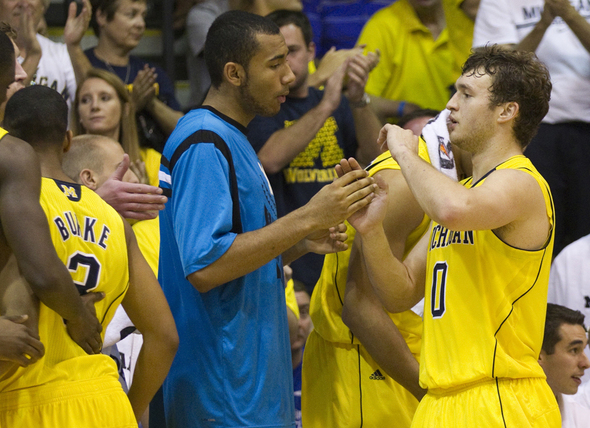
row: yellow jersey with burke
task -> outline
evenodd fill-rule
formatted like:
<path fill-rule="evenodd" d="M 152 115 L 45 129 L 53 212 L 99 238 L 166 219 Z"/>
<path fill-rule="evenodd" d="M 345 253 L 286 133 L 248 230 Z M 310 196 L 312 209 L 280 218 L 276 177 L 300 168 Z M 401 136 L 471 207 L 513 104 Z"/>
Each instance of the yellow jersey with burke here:
<path fill-rule="evenodd" d="M 529 174 L 537 181 L 543 194 L 551 230 L 545 246 L 535 251 L 519 249 L 506 244 L 490 230 L 452 231 L 433 221 L 428 251 L 423 335 L 420 370 L 420 384 L 431 391 L 459 388 L 479 382 L 499 378 L 545 378 L 544 372 L 537 362 L 543 340 L 549 272 L 553 247 L 554 212 L 549 186 L 525 156 L 514 156 L 494 169 L 517 169 Z M 462 183 L 469 188 L 481 186 L 485 181 L 485 177 L 474 184 L 469 178 Z"/>
<path fill-rule="evenodd" d="M 41 203 L 48 220 L 52 240 L 59 257 L 68 269 L 80 293 L 105 292 L 105 298 L 95 304 L 97 317 L 103 326 L 103 339 L 107 326 L 125 295 L 129 282 L 128 260 L 124 221 L 119 214 L 90 189 L 76 184 L 42 177 Z M 59 315 L 41 303 L 39 317 L 39 335 L 45 346 L 45 355 L 36 363 L 26 368 L 20 368 L 8 377 L 0 381 L 0 391 L 8 391 L 36 386 L 52 382 L 61 382 L 91 379 L 107 375 L 118 379 L 116 366 L 111 358 L 105 355 L 87 355 L 68 335 L 64 321 Z"/>

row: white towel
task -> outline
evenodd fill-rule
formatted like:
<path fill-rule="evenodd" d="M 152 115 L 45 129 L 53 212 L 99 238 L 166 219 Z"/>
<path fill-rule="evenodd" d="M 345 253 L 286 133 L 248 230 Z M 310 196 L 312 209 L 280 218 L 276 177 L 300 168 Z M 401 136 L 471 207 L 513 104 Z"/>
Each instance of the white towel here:
<path fill-rule="evenodd" d="M 103 347 L 108 347 L 113 345 L 125 338 L 125 337 L 137 330 L 121 305 L 119 305 L 116 310 L 115 314 L 107 327 L 103 343 Z"/>
<path fill-rule="evenodd" d="M 434 118 L 430 120 L 422 130 L 422 136 L 426 143 L 431 163 L 435 168 L 454 180 L 458 180 L 456 166 L 453 154 L 447 126 L 447 121 L 450 111 L 446 108 Z"/>

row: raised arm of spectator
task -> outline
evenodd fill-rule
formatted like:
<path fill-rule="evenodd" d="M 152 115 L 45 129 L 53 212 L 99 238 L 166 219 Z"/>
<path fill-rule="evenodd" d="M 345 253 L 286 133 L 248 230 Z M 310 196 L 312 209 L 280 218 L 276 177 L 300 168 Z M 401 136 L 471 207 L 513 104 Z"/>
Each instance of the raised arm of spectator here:
<path fill-rule="evenodd" d="M 551 9 L 546 3 L 541 16 L 541 18 L 526 37 L 521 40 L 518 44 L 512 46 L 516 49 L 526 51 L 535 52 L 542 40 L 547 30 L 555 17 Z"/>
<path fill-rule="evenodd" d="M 371 100 L 371 107 L 381 123 L 386 123 L 389 118 L 400 118 L 404 115 L 420 109 L 421 107 L 415 104 L 401 100 L 391 100 L 373 95 L 369 95 Z"/>
<path fill-rule="evenodd" d="M 376 143 L 382 124 L 369 104 L 370 97 L 365 93 L 365 86 L 370 72 L 378 58 L 378 54 L 370 53 L 366 56 L 361 53 L 357 54 L 348 61 L 347 75 L 348 79 L 346 86 L 345 94 L 350 102 L 355 126 L 355 130 L 358 147 L 356 156 L 360 163 L 367 166 L 372 160 L 380 154 L 380 148 Z"/>
<path fill-rule="evenodd" d="M 42 53 L 41 47 L 36 37 L 36 24 L 34 18 L 34 7 L 28 4 L 23 10 L 20 16 L 20 30 L 17 35 L 16 45 L 21 49 L 21 55 L 25 54 L 23 59 L 22 66 L 27 75 L 23 83 L 27 87 L 31 82 L 36 73 Z"/>
<path fill-rule="evenodd" d="M 157 77 L 156 68 L 146 64 L 143 69 L 139 71 L 133 83 L 132 97 L 135 105 L 136 111 L 139 112 L 145 109 L 150 113 L 166 133 L 170 134 L 174 129 L 178 121 L 182 116 L 182 112 L 176 111 L 157 98 L 156 90 L 154 86 Z"/>
<path fill-rule="evenodd" d="M 590 24 L 575 8 L 568 0 L 545 0 L 545 8 L 550 9 L 552 14 L 562 18 L 576 36 L 587 51 L 590 52 Z"/>
<path fill-rule="evenodd" d="M 82 0 L 82 9 L 80 14 L 76 15 L 77 11 L 77 2 L 72 2 L 69 4 L 68 15 L 64 30 L 64 39 L 74 70 L 77 85 L 83 80 L 91 66 L 90 62 L 82 50 L 80 43 L 88 27 L 92 13 L 92 8 L 89 0 Z"/>
<path fill-rule="evenodd" d="M 362 53 L 362 48 L 344 49 L 337 50 L 333 47 L 327 51 L 321 59 L 317 61 L 317 67 L 315 72 L 309 75 L 308 80 L 308 85 L 319 89 L 321 86 L 325 85 L 327 81 L 334 73 L 347 59 L 352 57 L 359 53 Z"/>
<path fill-rule="evenodd" d="M 174 130 L 178 121 L 183 115 L 183 113 L 175 110 L 170 107 L 161 101 L 157 98 L 153 98 L 151 102 L 147 104 L 146 109 L 155 119 L 165 132 L 170 133 Z"/>
<path fill-rule="evenodd" d="M 265 170 L 269 174 L 277 173 L 291 162 L 314 138 L 325 122 L 340 105 L 342 93 L 342 85 L 348 62 L 344 62 L 327 81 L 322 99 L 318 105 L 307 112 L 292 125 L 274 132 L 258 152 L 259 159 Z"/>

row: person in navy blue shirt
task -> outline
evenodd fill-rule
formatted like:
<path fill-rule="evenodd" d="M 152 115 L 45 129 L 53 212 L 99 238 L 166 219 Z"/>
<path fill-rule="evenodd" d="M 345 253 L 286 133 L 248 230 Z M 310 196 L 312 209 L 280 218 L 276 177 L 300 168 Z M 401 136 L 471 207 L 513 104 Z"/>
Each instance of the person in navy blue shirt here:
<path fill-rule="evenodd" d="M 178 120 L 182 115 L 180 105 L 175 96 L 173 83 L 162 68 L 153 65 L 130 53 L 139 43 L 145 31 L 145 17 L 147 9 L 146 0 L 92 0 L 93 13 L 91 24 L 98 39 L 98 45 L 84 52 L 93 67 L 107 70 L 118 76 L 130 88 L 138 117 L 138 128 L 141 147 L 151 147 L 161 152 L 166 139 L 175 127 Z"/>

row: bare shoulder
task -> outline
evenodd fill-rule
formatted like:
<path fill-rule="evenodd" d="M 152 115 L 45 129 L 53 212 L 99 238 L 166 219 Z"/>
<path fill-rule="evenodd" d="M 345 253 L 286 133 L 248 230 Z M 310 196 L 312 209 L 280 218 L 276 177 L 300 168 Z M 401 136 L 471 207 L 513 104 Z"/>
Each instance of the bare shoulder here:
<path fill-rule="evenodd" d="M 542 188 L 543 184 L 528 172 L 516 169 L 500 170 L 492 182 L 501 180 L 505 190 L 501 193 L 505 194 L 507 209 L 513 210 L 516 214 L 514 220 L 505 226 L 496 230 L 497 234 L 506 242 L 519 248 L 534 250 L 542 248 L 546 243 L 551 232 L 552 220 L 548 211 L 545 193 Z"/>
<path fill-rule="evenodd" d="M 20 176 L 27 175 L 31 173 L 38 177 L 40 173 L 39 161 L 33 148 L 23 140 L 17 138 L 7 134 L 0 141 L 0 177 L 7 178 L 16 174 Z"/>
<path fill-rule="evenodd" d="M 538 200 L 540 202 L 544 202 L 544 195 L 541 187 L 541 183 L 535 178 L 531 172 L 521 169 L 498 169 L 484 181 L 484 186 L 493 186 L 507 195 L 519 198 L 521 202 Z"/>

